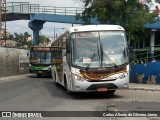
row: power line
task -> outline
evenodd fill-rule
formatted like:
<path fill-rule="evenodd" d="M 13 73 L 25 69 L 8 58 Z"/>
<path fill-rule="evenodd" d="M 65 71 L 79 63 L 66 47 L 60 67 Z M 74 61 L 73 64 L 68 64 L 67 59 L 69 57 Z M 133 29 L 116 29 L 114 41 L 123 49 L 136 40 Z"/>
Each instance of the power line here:
<path fill-rule="evenodd" d="M 16 26 L 29 30 L 29 28 L 19 25 L 13 22 L 9 22 L 15 25 Z M 8 24 L 8 23 L 7 22 L 7 24 Z"/>
<path fill-rule="evenodd" d="M 32 34 L 30 29 L 20 25 L 13 22 L 8 22 L 10 23 L 7 23 L 8 30 L 10 27 L 10 32 L 11 30 L 13 34 L 14 33 L 18 31 L 19 31 L 20 34 L 19 28 L 23 29 L 22 30 L 26 29 L 28 33 L 29 32 L 31 34 Z M 14 25 L 11 25 L 12 24 Z M 14 27 L 15 26 L 17 27 Z M 25 32 L 25 31 L 24 30 L 24 32 Z"/>

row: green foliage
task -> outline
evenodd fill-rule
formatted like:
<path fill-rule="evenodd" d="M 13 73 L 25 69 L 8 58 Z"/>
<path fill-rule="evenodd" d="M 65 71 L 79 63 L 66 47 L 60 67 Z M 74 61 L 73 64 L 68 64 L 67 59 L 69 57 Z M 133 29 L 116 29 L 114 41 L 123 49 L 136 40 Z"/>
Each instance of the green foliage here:
<path fill-rule="evenodd" d="M 24 32 L 26 33 L 21 34 L 23 33 L 18 34 L 20 33 L 14 33 L 14 37 L 13 40 L 17 41 L 17 47 L 22 47 L 27 46 L 28 49 L 32 44 L 32 41 L 27 41 L 27 40 L 31 35 L 27 33 L 29 32 Z"/>
<path fill-rule="evenodd" d="M 41 45 L 42 44 L 46 43 L 47 45 L 50 41 L 49 38 L 48 38 L 44 36 L 41 36 L 39 37 L 40 41 Z"/>
<path fill-rule="evenodd" d="M 40 43 L 44 43 L 46 39 L 46 37 L 44 36 L 39 36 L 40 42 Z"/>
<path fill-rule="evenodd" d="M 15 37 L 11 34 L 10 34 L 7 39 L 13 40 L 14 38 Z"/>
<path fill-rule="evenodd" d="M 139 3 L 139 0 L 81 0 L 81 2 L 83 2 L 85 6 L 85 9 L 82 14 L 79 18 L 83 20 L 85 23 L 86 24 L 91 24 L 90 20 L 93 18 L 95 18 L 102 24 L 117 24 L 123 26 L 128 33 L 130 34 L 130 38 L 133 43 L 137 42 L 142 39 L 141 35 L 146 36 L 147 36 L 145 30 L 145 26 L 143 26 L 147 23 L 151 23 L 155 22 L 156 13 L 149 13 L 147 7 Z"/>
<path fill-rule="evenodd" d="M 28 39 L 31 35 L 27 32 L 23 33 L 22 35 L 22 33 L 18 34 L 20 33 L 13 33 L 15 34 L 10 36 L 13 37 L 13 41 L 14 39 L 17 43 L 17 47 L 22 47 L 20 48 L 25 47 L 27 47 L 29 50 L 30 46 L 34 45 L 33 44 L 33 40 L 28 40 Z M 49 38 L 48 38 L 45 36 L 41 35 L 40 37 L 39 35 L 40 43 L 40 44 L 44 44 L 44 43 L 48 44 L 50 42 Z"/>

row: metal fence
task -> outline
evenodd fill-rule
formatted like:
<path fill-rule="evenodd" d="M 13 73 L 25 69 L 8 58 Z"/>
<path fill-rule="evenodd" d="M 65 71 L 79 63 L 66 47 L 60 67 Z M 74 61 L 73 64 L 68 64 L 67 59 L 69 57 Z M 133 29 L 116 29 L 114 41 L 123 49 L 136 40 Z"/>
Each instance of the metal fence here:
<path fill-rule="evenodd" d="M 61 7 L 45 6 L 41 6 L 38 4 L 29 4 L 29 2 L 8 2 L 6 5 L 7 14 L 8 13 L 25 13 L 23 14 L 29 13 L 27 14 L 34 13 L 40 13 L 51 14 L 66 15 L 74 15 L 81 14 L 83 12 L 84 8 L 76 7 Z"/>
<path fill-rule="evenodd" d="M 134 65 L 135 64 L 148 63 L 154 61 L 152 60 L 156 61 L 154 60 L 160 61 L 160 43 L 159 45 L 151 46 L 141 49 L 133 50 L 132 54 L 132 58 L 131 61 L 133 62 L 130 62 Z"/>

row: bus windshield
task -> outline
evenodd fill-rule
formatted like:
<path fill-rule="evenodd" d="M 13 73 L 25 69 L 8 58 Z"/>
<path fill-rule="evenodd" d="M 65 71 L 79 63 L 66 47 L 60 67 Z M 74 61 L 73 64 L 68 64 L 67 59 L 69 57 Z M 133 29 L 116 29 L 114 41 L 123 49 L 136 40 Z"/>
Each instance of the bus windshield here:
<path fill-rule="evenodd" d="M 86 67 L 89 65 L 90 68 L 107 67 L 111 67 L 117 65 L 121 65 L 127 63 L 128 61 L 127 47 L 126 38 L 124 31 L 101 31 L 99 32 L 87 32 L 73 33 L 71 36 L 72 54 L 72 64 L 79 67 Z"/>
<path fill-rule="evenodd" d="M 31 51 L 31 52 L 30 56 L 31 54 L 30 59 L 32 64 L 51 64 L 51 51 Z"/>

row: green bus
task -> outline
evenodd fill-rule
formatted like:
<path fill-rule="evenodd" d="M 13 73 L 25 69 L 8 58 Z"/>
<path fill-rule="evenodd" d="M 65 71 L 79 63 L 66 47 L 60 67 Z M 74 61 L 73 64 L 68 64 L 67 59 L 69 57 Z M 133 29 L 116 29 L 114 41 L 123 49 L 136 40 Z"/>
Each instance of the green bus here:
<path fill-rule="evenodd" d="M 60 51 L 58 47 L 54 46 L 50 47 L 52 46 L 47 47 L 49 46 L 46 47 L 42 46 L 32 46 L 30 50 L 30 66 L 29 70 L 31 74 L 32 73 L 37 74 L 37 77 L 41 77 L 43 75 L 51 75 L 51 66 L 56 63 L 55 62 L 54 60 L 59 58 L 57 57 L 60 56 L 60 52 L 58 51 Z"/>

